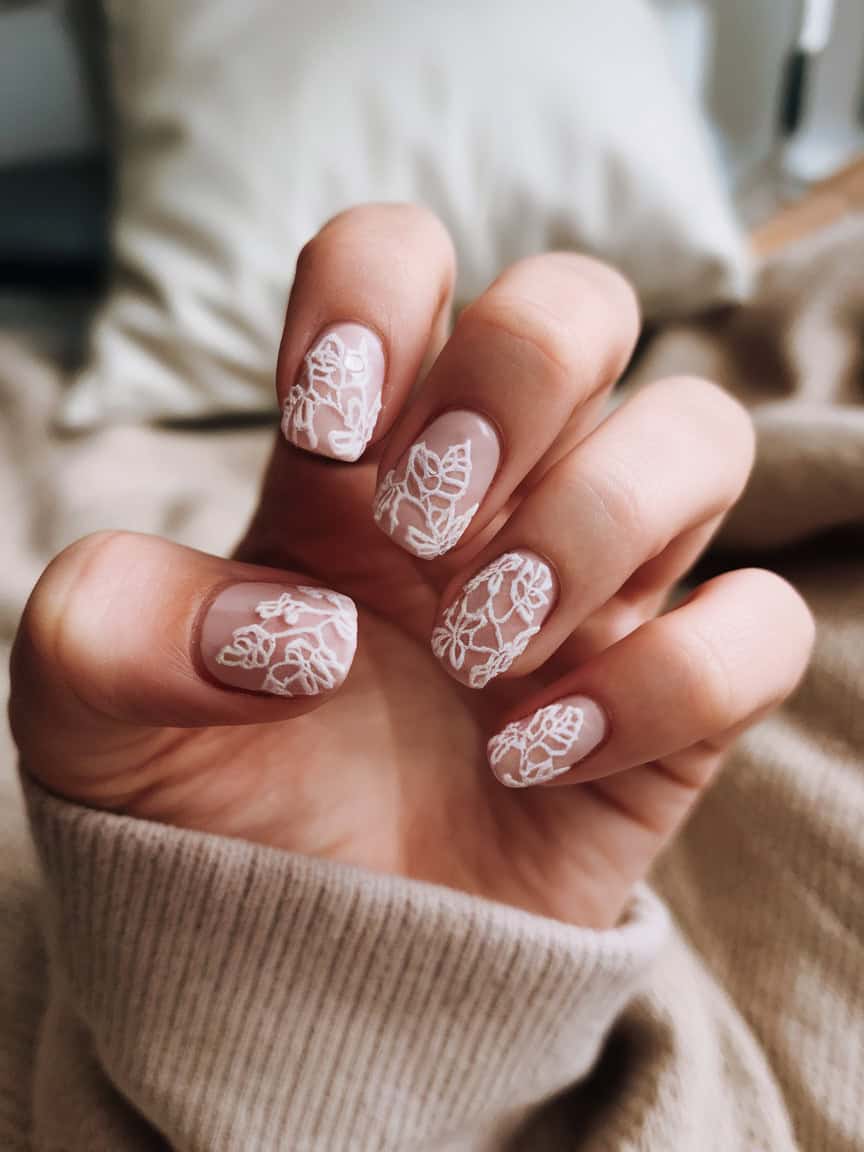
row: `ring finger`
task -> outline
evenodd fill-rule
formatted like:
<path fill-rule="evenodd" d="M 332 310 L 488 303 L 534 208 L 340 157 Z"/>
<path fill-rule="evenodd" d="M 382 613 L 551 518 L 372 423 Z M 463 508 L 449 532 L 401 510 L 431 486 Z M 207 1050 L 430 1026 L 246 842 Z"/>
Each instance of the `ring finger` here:
<path fill-rule="evenodd" d="M 699 379 L 684 378 L 665 380 L 643 390 L 620 408 L 544 476 L 488 546 L 448 587 L 441 601 L 444 607 L 432 637 L 433 650 L 451 676 L 472 687 L 481 688 L 501 674 L 523 675 L 538 669 L 591 614 L 609 601 L 636 571 L 664 552 L 674 540 L 725 513 L 741 492 L 753 460 L 753 432 L 747 412 L 717 387 Z"/>

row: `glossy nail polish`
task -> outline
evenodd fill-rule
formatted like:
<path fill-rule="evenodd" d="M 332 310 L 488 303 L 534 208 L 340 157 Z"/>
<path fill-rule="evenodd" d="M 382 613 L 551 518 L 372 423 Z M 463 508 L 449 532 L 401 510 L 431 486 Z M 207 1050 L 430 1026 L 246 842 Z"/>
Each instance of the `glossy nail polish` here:
<path fill-rule="evenodd" d="M 384 350 L 380 338 L 370 329 L 355 323 L 340 323 L 324 330 L 307 353 L 297 378 L 284 400 L 281 426 L 284 437 L 297 447 L 324 456 L 348 462 L 356 461 L 363 453 L 372 435 L 381 409 L 385 364 Z"/>
<path fill-rule="evenodd" d="M 348 674 L 356 648 L 357 612 L 352 599 L 323 588 L 252 582 L 233 585 L 220 592 L 209 607 L 201 628 L 200 642 L 202 662 L 211 676 L 222 684 L 251 691 L 290 697 L 315 695 L 338 687 Z"/>
<path fill-rule="evenodd" d="M 608 725 L 604 712 L 592 699 L 574 694 L 541 708 L 526 718 L 512 722 L 489 740 L 487 750 L 490 767 L 498 779 L 509 787 L 522 788 L 544 783 L 568 771 L 591 752 L 605 739 Z"/>
<path fill-rule="evenodd" d="M 374 516 L 377 523 L 395 542 L 412 554 L 425 559 L 436 558 L 451 550 L 459 541 L 475 516 L 496 472 L 500 456 L 500 446 L 494 425 L 474 411 L 457 410 L 447 412 L 432 422 L 384 478 L 375 496 Z"/>
<path fill-rule="evenodd" d="M 432 636 L 432 651 L 455 678 L 473 688 L 481 688 L 509 668 L 525 650 L 532 637 L 537 634 L 553 606 L 557 591 L 555 578 L 549 564 L 530 551 L 513 551 L 504 554 L 483 569 L 465 585 L 459 598 L 447 609 Z"/>

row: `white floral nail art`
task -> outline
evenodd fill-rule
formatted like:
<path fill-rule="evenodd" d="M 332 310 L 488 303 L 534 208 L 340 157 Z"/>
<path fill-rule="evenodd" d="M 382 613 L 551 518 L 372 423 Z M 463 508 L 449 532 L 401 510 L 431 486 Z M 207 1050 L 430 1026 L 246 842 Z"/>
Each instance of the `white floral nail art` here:
<path fill-rule="evenodd" d="M 516 552 L 503 554 L 467 583 L 459 600 L 448 608 L 441 623 L 432 633 L 432 648 L 435 655 L 458 672 L 466 668 L 470 687 L 481 688 L 509 668 L 525 650 L 531 638 L 538 632 L 551 604 L 554 589 L 551 569 L 537 557 Z"/>
<path fill-rule="evenodd" d="M 411 447 L 403 475 L 398 478 L 396 468 L 388 472 L 377 492 L 374 507 L 374 519 L 393 535 L 406 507 L 414 509 L 422 521 L 422 528 L 412 524 L 406 530 L 405 545 L 420 558 L 435 558 L 448 552 L 460 539 L 480 506 L 476 503 L 460 514 L 456 510 L 468 491 L 472 473 L 471 440 L 460 443 L 452 445 L 441 455 L 430 450 L 422 440 Z"/>
<path fill-rule="evenodd" d="M 330 454 L 339 459 L 353 461 L 359 458 L 371 438 L 381 407 L 381 382 L 372 379 L 369 342 L 363 337 L 355 348 L 349 348 L 337 332 L 329 332 L 304 357 L 304 369 L 288 393 L 283 406 L 282 429 L 286 438 L 297 446 L 316 451 L 320 444 L 319 419 L 326 410 L 334 413 L 340 426 L 327 432 L 326 441 Z"/>
<path fill-rule="evenodd" d="M 518 759 L 517 765 L 510 771 L 496 773 L 501 781 L 511 787 L 527 787 L 548 781 L 568 771 L 584 722 L 584 711 L 576 705 L 556 703 L 540 709 L 528 720 L 522 720 L 511 723 L 489 741 L 488 752 L 491 765 L 496 768 L 506 759 L 515 755 Z"/>
<path fill-rule="evenodd" d="M 223 666 L 265 670 L 259 690 L 282 696 L 314 695 L 336 687 L 345 679 L 351 663 L 356 639 L 357 616 L 355 606 L 349 598 L 328 590 L 300 586 L 295 593 L 285 591 L 277 599 L 258 603 L 254 613 L 263 623 L 252 623 L 233 630 L 231 642 L 223 647 L 215 658 Z"/>

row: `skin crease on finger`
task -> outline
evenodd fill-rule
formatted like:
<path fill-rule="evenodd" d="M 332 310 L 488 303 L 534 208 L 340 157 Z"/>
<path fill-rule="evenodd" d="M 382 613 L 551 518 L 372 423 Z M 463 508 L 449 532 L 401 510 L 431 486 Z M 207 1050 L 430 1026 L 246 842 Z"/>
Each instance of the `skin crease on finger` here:
<path fill-rule="evenodd" d="M 234 562 L 203 556 L 151 538 L 126 535 L 89 556 L 84 576 L 66 574 L 62 555 L 49 581 L 64 590 L 64 645 L 41 643 L 37 618 L 49 609 L 44 585 L 32 600 L 28 628 L 35 626 L 36 642 L 19 646 L 15 726 L 26 767 L 65 795 L 157 820 L 446 885 L 573 923 L 602 929 L 618 921 L 633 888 L 693 801 L 692 789 L 666 808 L 662 827 L 655 826 L 652 802 L 628 814 L 597 788 L 504 789 L 488 769 L 485 744 L 504 719 L 564 671 L 560 654 L 530 676 L 506 675 L 478 691 L 453 681 L 428 648 L 440 593 L 457 572 L 469 567 L 524 497 L 519 485 L 501 520 L 442 559 L 421 560 L 396 546 L 373 522 L 372 508 L 382 447 L 373 440 L 355 465 L 320 456 L 278 437 L 258 508 Z M 413 375 L 422 363 L 450 268 L 438 225 L 430 226 L 421 211 L 401 212 L 391 232 L 387 205 L 350 212 L 323 232 L 294 297 L 282 354 L 292 380 L 317 335 L 332 321 L 370 326 L 388 342 L 388 374 Z M 294 586 L 321 586 L 355 602 L 359 611 L 356 654 L 343 684 L 319 700 L 260 695 L 266 671 L 245 690 L 204 677 L 191 653 L 198 609 L 216 590 L 236 581 L 284 583 L 288 571 Z M 272 627 L 261 617 L 280 596 L 251 596 L 245 621 L 232 624 L 214 651 L 230 661 L 265 659 L 270 641 L 233 636 L 237 628 Z M 621 634 L 657 605 L 656 587 L 644 599 L 598 609 L 603 626 L 582 621 L 583 635 Z M 425 317 L 407 317 L 397 350 L 388 316 L 414 297 L 430 301 Z M 376 284 L 375 318 L 364 312 L 364 288 L 353 281 L 359 251 L 366 284 Z M 600 343 L 621 346 L 612 303 L 597 312 L 611 319 Z M 393 422 L 392 379 L 385 387 L 380 420 Z M 32 719 L 38 713 L 56 717 L 50 737 Z M 569 275 L 569 263 L 555 260 L 554 279 Z M 600 293 L 619 278 L 597 275 Z M 531 274 L 544 281 L 542 257 Z M 540 477 L 542 460 L 529 465 Z"/>

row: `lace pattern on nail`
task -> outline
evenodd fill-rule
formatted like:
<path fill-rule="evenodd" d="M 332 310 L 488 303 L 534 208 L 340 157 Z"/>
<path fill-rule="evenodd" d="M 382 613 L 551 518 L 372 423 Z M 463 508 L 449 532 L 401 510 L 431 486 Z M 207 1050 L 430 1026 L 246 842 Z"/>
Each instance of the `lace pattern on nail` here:
<path fill-rule="evenodd" d="M 410 523 L 406 531 L 405 544 L 416 555 L 422 558 L 435 558 L 448 552 L 460 539 L 480 506 L 476 503 L 461 514 L 456 510 L 468 491 L 472 471 L 471 440 L 451 446 L 441 455 L 429 449 L 423 440 L 412 445 L 402 476 L 397 478 L 397 469 L 389 470 L 375 497 L 374 518 L 390 535 L 394 534 L 406 507 L 415 510 L 422 523 L 422 528 Z"/>
<path fill-rule="evenodd" d="M 263 677 L 259 690 L 282 696 L 314 695 L 335 687 L 343 681 L 350 667 L 356 634 L 356 609 L 350 599 L 332 591 L 302 586 L 296 589 L 300 596 L 285 591 L 277 599 L 259 602 L 254 611 L 260 621 L 235 629 L 230 643 L 222 647 L 215 660 L 224 666 L 263 670 Z"/>
<path fill-rule="evenodd" d="M 327 436 L 328 447 L 336 458 L 355 461 L 363 452 L 371 436 L 381 408 L 380 389 L 371 385 L 370 353 L 367 341 L 364 337 L 356 348 L 348 348 L 338 333 L 329 333 L 323 337 L 304 358 L 304 370 L 290 390 L 284 402 L 282 425 L 284 435 L 293 443 L 316 451 L 320 442 L 317 421 L 322 411 L 331 410 L 340 418 L 342 427 L 331 430 Z"/>
<path fill-rule="evenodd" d="M 584 723 L 584 711 L 576 705 L 556 703 L 539 710 L 527 721 L 518 721 L 511 723 L 489 741 L 488 750 L 490 763 L 496 768 L 507 758 L 514 754 L 518 757 L 518 765 L 510 771 L 496 773 L 500 780 L 511 787 L 526 787 L 548 781 L 570 769 L 571 761 L 560 762 L 562 757 L 572 756 Z"/>
<path fill-rule="evenodd" d="M 465 585 L 462 596 L 445 613 L 442 623 L 432 633 L 432 650 L 439 659 L 448 661 L 455 670 L 461 670 L 467 659 L 476 661 L 469 669 L 469 685 L 480 689 L 503 672 L 524 652 L 530 639 L 538 632 L 553 595 L 552 575 L 547 565 L 535 558 L 508 552 L 489 565 Z"/>

